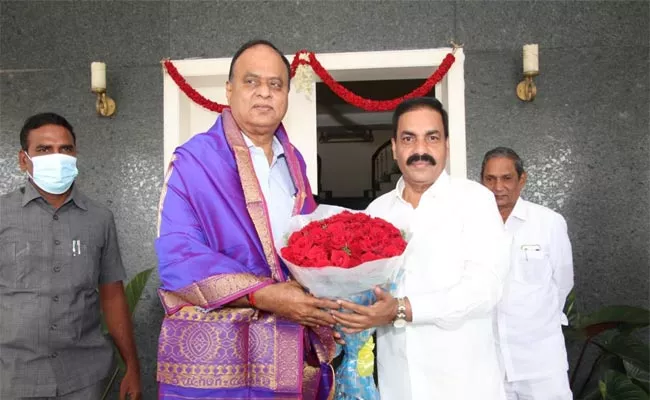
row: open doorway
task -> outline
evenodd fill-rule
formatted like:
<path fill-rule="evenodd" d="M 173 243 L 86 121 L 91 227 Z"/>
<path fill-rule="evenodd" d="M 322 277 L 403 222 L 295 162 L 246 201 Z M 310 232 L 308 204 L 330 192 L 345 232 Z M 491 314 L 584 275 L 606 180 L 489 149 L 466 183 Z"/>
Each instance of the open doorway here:
<path fill-rule="evenodd" d="M 392 112 L 366 112 L 348 104 L 334 93 L 323 83 L 316 83 L 318 178 L 318 202 L 354 209 L 365 209 L 370 202 L 377 197 L 392 190 L 401 175 L 393 159 L 390 143 L 393 134 L 392 127 Z M 389 100 L 410 92 L 423 84 L 424 79 L 397 79 L 391 80 L 353 81 L 341 83 L 347 88 L 363 97 L 381 100 Z M 435 97 L 435 89 L 426 95 Z"/>

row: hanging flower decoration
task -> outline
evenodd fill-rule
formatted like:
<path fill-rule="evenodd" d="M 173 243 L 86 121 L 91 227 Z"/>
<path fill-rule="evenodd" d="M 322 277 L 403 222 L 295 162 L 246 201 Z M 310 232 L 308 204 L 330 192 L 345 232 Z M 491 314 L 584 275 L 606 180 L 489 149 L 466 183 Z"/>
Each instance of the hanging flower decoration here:
<path fill-rule="evenodd" d="M 421 86 L 402 96 L 389 100 L 376 100 L 364 98 L 351 91 L 335 80 L 332 76 L 320 63 L 314 53 L 306 50 L 300 50 L 295 55 L 291 64 L 291 77 L 298 90 L 304 92 L 310 97 L 312 93 L 312 85 L 314 81 L 314 73 L 338 96 L 346 102 L 366 111 L 392 111 L 403 101 L 410 98 L 423 96 L 430 92 L 444 77 L 452 66 L 455 60 L 453 52 L 446 55 L 440 65 L 425 81 Z M 194 102 L 209 110 L 221 113 L 228 105 L 218 103 L 206 98 L 190 85 L 169 59 L 164 59 L 163 64 L 165 70 L 182 91 Z M 454 44 L 454 51 L 459 46 Z"/>
<path fill-rule="evenodd" d="M 298 92 L 304 92 L 307 98 L 311 99 L 312 90 L 313 84 L 315 80 L 312 70 L 307 63 L 300 63 L 295 69 L 292 73 L 293 77 L 292 79 L 292 83 L 296 88 Z M 309 61 L 309 53 L 302 53 L 298 52 L 296 56 L 302 61 Z"/>

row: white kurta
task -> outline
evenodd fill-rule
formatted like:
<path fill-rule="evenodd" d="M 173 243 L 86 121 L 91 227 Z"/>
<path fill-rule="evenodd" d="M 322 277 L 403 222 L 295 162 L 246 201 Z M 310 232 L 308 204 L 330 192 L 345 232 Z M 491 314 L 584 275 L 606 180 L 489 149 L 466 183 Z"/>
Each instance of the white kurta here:
<path fill-rule="evenodd" d="M 561 215 L 545 207 L 524 200 L 520 198 L 506 222 L 506 230 L 514 236 L 511 260 L 511 269 L 502 300 L 498 307 L 498 321 L 500 346 L 508 382 L 551 377 L 568 369 L 566 349 L 561 324 L 567 324 L 566 316 L 562 313 L 566 297 L 573 286 L 573 271 L 572 252 L 565 220 Z"/>
<path fill-rule="evenodd" d="M 416 210 L 402 198 L 404 184 L 401 178 L 395 190 L 380 197 L 369 206 L 368 213 L 387 220 L 411 235 L 405 258 L 405 272 L 396 296 L 407 296 L 412 304 L 413 322 L 401 330 L 390 326 L 379 328 L 377 340 L 379 387 L 382 400 L 434 399 L 455 400 L 505 400 L 502 370 L 499 365 L 495 331 L 495 306 L 501 297 L 502 287 L 508 272 L 509 243 L 492 193 L 477 183 L 462 179 L 451 178 L 445 172 L 423 195 Z"/>

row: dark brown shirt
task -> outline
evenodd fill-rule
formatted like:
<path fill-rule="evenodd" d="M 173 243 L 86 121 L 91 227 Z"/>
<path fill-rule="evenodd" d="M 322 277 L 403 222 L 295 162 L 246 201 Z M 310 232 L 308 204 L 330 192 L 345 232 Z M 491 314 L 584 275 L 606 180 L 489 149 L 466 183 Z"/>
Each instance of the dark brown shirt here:
<path fill-rule="evenodd" d="M 101 332 L 98 285 L 123 280 L 125 276 L 118 245 L 115 223 L 111 211 L 87 198 L 74 187 L 67 201 L 57 210 L 44 200 L 29 181 L 24 187 L 0 197 L 0 398 L 47 396 L 61 395 L 95 383 L 108 375 L 113 355 L 111 343 Z"/>

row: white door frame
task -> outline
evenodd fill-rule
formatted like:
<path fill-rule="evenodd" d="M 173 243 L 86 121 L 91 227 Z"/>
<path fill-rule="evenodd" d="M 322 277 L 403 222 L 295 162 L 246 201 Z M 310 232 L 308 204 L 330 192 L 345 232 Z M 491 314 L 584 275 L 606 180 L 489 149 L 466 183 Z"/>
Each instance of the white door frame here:
<path fill-rule="evenodd" d="M 364 52 L 328 53 L 317 54 L 318 60 L 337 81 L 355 81 L 401 79 L 423 79 L 429 76 L 442 62 L 452 48 Z M 436 94 L 449 113 L 450 149 L 447 168 L 451 176 L 466 177 L 466 155 L 464 81 L 464 54 L 461 48 L 454 53 L 456 60 L 444 78 L 436 87 Z M 292 85 L 289 101 L 289 109 L 283 121 L 293 144 L 300 150 L 306 161 L 309 180 L 312 188 L 317 188 L 317 151 L 316 110 L 315 87 L 314 82 L 311 96 L 301 93 Z M 164 73 L 164 169 L 165 171 L 174 149 L 194 134 L 200 132 L 190 132 L 190 111 L 192 107 L 200 107 L 185 96 L 168 74 Z M 216 59 L 191 59 L 172 61 L 178 70 L 188 83 L 199 91 L 203 88 L 222 86 L 228 78 L 231 57 Z M 286 56 L 290 61 L 293 55 Z"/>

